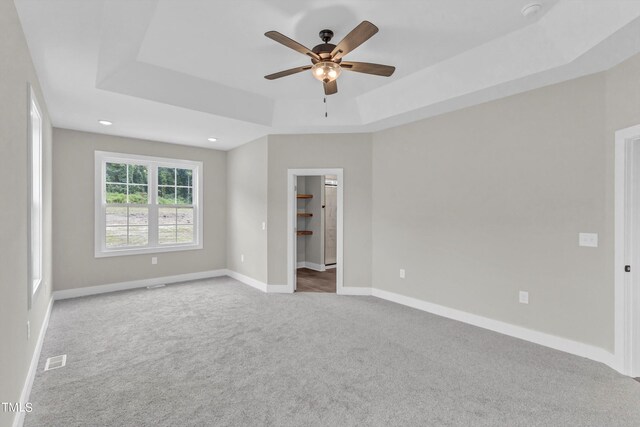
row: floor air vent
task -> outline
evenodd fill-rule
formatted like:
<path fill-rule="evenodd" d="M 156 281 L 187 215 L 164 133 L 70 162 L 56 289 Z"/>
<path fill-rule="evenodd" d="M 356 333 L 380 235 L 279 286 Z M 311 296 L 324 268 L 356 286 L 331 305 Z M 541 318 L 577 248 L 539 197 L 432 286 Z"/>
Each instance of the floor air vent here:
<path fill-rule="evenodd" d="M 47 359 L 46 364 L 44 370 L 46 371 L 55 369 L 63 367 L 66 365 L 66 355 L 67 354 L 53 357 Z"/>

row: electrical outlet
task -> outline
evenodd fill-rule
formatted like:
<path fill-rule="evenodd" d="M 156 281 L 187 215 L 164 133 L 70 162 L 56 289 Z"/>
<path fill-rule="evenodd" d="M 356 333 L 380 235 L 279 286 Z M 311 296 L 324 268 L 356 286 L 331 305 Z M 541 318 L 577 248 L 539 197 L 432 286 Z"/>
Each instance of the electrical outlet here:
<path fill-rule="evenodd" d="M 30 324 L 30 321 L 27 321 L 27 337 L 29 341 L 31 334 Z"/>
<path fill-rule="evenodd" d="M 152 265 L 156 265 L 158 262 L 157 256 L 156 258 L 155 256 L 151 258 L 151 263 Z"/>
<path fill-rule="evenodd" d="M 244 264 L 244 254 L 241 254 L 240 259 L 242 264 L 243 262 Z"/>
<path fill-rule="evenodd" d="M 399 277 L 403 279 L 405 278 L 405 269 L 400 269 L 399 273 Z"/>
<path fill-rule="evenodd" d="M 529 295 L 527 291 L 520 291 L 519 294 L 519 302 L 523 304 L 528 304 L 529 302 Z"/>
<path fill-rule="evenodd" d="M 579 246 L 584 247 L 598 247 L 598 234 L 596 233 L 579 233 Z"/>

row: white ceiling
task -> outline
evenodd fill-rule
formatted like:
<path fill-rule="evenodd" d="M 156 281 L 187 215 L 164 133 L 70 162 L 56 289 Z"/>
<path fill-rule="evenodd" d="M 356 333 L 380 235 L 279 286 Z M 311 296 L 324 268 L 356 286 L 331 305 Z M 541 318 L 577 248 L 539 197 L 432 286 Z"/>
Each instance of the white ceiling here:
<path fill-rule="evenodd" d="M 229 149 L 268 133 L 359 132 L 385 128 L 609 68 L 640 50 L 640 0 L 536 0 L 544 5 L 541 13 L 531 19 L 521 16 L 520 9 L 534 0 L 278 0 L 207 1 L 203 0 L 15 0 L 54 125 L 61 127 L 223 149 Z M 390 78 L 343 72 L 338 81 L 339 93 L 328 98 L 329 118 L 325 118 L 322 85 L 307 72 L 268 82 L 263 75 L 309 63 L 306 57 L 263 36 L 265 31 L 276 30 L 311 48 L 320 42 L 317 32 L 327 27 L 335 32 L 334 44 L 365 18 L 378 26 L 381 32 L 346 57 L 350 60 L 395 65 L 398 71 Z M 115 125 L 106 128 L 96 124 L 98 119 L 110 119 Z M 207 142 L 209 135 L 219 138 L 218 143 Z"/>

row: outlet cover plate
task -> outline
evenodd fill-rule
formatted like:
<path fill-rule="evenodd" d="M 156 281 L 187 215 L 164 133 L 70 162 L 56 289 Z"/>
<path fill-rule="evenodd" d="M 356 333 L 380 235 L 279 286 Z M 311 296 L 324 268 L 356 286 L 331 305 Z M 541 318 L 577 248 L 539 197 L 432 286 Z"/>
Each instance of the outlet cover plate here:
<path fill-rule="evenodd" d="M 584 247 L 598 247 L 598 234 L 596 233 L 579 233 L 579 246 Z"/>

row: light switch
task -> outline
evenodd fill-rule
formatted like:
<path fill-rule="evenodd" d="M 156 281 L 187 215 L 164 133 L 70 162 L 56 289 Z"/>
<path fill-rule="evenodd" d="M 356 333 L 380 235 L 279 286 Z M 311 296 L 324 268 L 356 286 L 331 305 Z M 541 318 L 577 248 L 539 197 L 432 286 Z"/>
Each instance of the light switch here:
<path fill-rule="evenodd" d="M 584 247 L 598 247 L 598 234 L 596 233 L 579 233 L 579 246 Z"/>
<path fill-rule="evenodd" d="M 520 291 L 519 294 L 519 302 L 523 304 L 528 304 L 529 302 L 529 295 L 527 291 Z"/>

